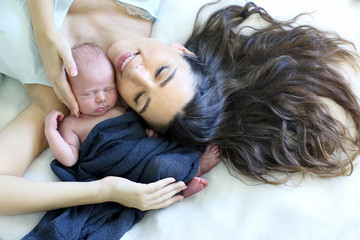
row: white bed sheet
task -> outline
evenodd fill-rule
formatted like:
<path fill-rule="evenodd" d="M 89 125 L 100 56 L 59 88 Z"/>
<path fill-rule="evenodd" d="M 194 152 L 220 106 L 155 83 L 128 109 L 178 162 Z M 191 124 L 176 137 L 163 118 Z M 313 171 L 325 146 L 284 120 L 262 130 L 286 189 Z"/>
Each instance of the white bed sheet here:
<path fill-rule="evenodd" d="M 140 223 L 136 224 L 122 239 L 127 240 L 150 239 L 158 240 L 195 239 L 203 240 L 234 239 L 337 239 L 354 240 L 360 238 L 360 167 L 355 168 L 354 173 L 349 177 L 341 177 L 329 179 L 313 179 L 308 177 L 299 185 L 295 187 L 285 186 L 276 187 L 271 185 L 247 185 L 231 176 L 223 164 L 220 164 L 204 176 L 209 182 L 209 186 L 201 192 L 165 209 L 148 212 Z M 316 25 L 323 29 L 335 31 L 354 42 L 360 49 L 360 0 L 305 0 L 301 1 L 269 0 L 257 0 L 253 1 L 263 7 L 276 18 L 288 18 L 304 11 L 314 11 L 314 19 L 306 18 L 307 23 Z M 154 27 L 153 36 L 157 37 L 167 43 L 174 41 L 184 42 L 190 33 L 193 21 L 198 8 L 208 0 L 162 0 L 159 16 L 160 20 Z M 5 76 L 0 76 L 0 129 L 27 105 L 28 101 L 25 89 L 20 83 Z M 19 239 L 32 229 L 45 213 L 37 213 L 18 216 L 0 216 L 0 240 Z M 45 181 L 58 181 L 48 166 L 53 157 L 48 148 L 37 157 L 24 177 Z M 359 97 L 359 76 L 352 78 L 355 89 Z M 225 2 L 244 4 L 244 0 L 238 1 L 233 0 Z"/>

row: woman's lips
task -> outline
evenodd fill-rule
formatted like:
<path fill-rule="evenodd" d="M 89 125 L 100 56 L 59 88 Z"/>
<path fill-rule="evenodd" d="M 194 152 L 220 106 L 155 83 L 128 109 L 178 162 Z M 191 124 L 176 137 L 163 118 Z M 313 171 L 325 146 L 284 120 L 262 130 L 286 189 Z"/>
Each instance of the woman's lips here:
<path fill-rule="evenodd" d="M 120 56 L 117 62 L 117 68 L 121 75 L 123 73 L 126 68 L 130 63 L 139 53 L 137 52 L 128 52 Z"/>

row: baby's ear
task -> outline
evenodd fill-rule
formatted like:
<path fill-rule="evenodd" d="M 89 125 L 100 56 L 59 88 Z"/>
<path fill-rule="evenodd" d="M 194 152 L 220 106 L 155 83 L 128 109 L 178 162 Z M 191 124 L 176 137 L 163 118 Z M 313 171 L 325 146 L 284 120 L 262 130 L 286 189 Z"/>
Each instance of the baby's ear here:
<path fill-rule="evenodd" d="M 170 48 L 171 47 L 178 51 L 180 55 L 181 54 L 184 54 L 196 56 L 195 55 L 194 53 L 190 51 L 185 47 L 181 44 L 177 42 L 174 42 L 170 44 Z"/>

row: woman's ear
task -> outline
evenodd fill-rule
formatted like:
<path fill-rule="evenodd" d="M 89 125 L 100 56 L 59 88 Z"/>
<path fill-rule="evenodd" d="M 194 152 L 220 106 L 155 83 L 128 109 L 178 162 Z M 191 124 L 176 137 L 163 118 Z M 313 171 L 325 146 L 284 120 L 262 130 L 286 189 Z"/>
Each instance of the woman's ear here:
<path fill-rule="evenodd" d="M 170 47 L 174 48 L 176 50 L 181 54 L 185 54 L 195 56 L 195 54 L 194 53 L 190 51 L 181 44 L 177 42 L 174 42 L 170 44 Z"/>

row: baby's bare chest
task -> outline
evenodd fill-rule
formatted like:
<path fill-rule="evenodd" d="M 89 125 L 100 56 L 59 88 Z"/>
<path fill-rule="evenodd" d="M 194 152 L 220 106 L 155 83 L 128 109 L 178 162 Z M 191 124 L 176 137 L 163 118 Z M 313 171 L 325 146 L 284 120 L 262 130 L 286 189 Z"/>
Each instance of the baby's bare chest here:
<path fill-rule="evenodd" d="M 127 111 L 123 108 L 114 107 L 114 108 L 110 110 L 105 114 L 101 116 L 82 116 L 82 118 L 77 119 L 76 123 L 74 124 L 73 129 L 79 137 L 81 143 L 84 141 L 90 132 L 95 126 L 101 122 L 111 118 L 117 117 L 122 115 Z"/>

